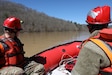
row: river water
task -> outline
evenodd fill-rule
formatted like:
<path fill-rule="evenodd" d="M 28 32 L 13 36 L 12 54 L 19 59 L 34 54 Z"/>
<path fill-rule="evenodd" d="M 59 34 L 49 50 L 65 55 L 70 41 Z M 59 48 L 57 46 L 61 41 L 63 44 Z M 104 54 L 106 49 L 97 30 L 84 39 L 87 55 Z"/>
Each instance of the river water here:
<path fill-rule="evenodd" d="M 37 53 L 52 47 L 55 46 L 69 42 L 74 41 L 81 41 L 89 37 L 90 33 L 89 35 L 89 32 L 85 31 L 71 31 L 67 32 L 47 32 L 35 33 L 37 32 L 29 33 L 24 32 L 26 33 L 20 33 L 19 37 L 24 44 L 24 49 L 26 53 L 25 52 L 25 56 L 29 56 L 28 57 L 33 55 Z"/>

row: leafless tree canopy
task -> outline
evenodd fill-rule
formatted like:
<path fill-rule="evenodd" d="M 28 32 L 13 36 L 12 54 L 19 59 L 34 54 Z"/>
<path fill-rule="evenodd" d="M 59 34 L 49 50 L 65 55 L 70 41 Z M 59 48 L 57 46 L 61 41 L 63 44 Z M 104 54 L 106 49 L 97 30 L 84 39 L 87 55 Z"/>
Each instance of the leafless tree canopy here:
<path fill-rule="evenodd" d="M 22 24 L 23 30 L 25 32 L 46 32 L 61 31 L 72 31 L 84 29 L 82 25 L 78 24 L 75 22 L 69 21 L 65 21 L 65 20 L 53 17 L 51 17 L 45 14 L 46 13 L 39 12 L 30 8 L 24 6 L 24 5 L 11 2 L 7 0 L 0 0 L 0 29 L 1 27 L 0 31 L 2 31 L 2 28 L 3 22 L 6 18 L 10 16 L 14 16 L 19 18 L 23 21 L 25 22 Z"/>

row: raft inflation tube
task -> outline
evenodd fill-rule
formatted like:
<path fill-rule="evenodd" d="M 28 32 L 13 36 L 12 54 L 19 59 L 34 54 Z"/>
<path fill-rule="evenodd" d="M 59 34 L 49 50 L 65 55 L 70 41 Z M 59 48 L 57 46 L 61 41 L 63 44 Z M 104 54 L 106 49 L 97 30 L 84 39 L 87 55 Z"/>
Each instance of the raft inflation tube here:
<path fill-rule="evenodd" d="M 56 46 L 49 49 L 45 50 L 44 51 L 37 54 L 32 57 L 36 56 L 34 57 L 40 56 L 45 58 L 46 59 L 46 63 L 44 65 L 46 72 L 52 70 L 57 66 L 58 66 L 59 62 L 60 62 L 63 55 L 77 56 L 79 52 L 79 48 L 78 47 L 81 43 L 81 41 L 75 41 L 67 43 L 60 45 Z"/>

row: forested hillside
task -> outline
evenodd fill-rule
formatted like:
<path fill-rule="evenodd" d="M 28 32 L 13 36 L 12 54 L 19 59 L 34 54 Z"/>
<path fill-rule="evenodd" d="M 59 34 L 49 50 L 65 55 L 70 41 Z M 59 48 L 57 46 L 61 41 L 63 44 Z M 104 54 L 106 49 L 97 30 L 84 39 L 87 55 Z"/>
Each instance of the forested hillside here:
<path fill-rule="evenodd" d="M 22 26 L 24 30 L 22 31 L 33 32 L 44 32 L 59 31 L 69 31 L 82 30 L 86 30 L 85 27 L 79 24 L 77 24 L 77 22 L 66 21 L 64 20 L 49 16 L 44 13 L 36 11 L 36 10 L 29 8 L 21 4 L 14 3 L 6 0 L 0 0 L 0 28 L 1 28 L 3 24 L 3 20 L 8 17 L 11 16 L 15 16 L 19 18 L 25 22 L 22 24 Z M 3 30 L 1 29 L 0 29 L 1 31 Z"/>

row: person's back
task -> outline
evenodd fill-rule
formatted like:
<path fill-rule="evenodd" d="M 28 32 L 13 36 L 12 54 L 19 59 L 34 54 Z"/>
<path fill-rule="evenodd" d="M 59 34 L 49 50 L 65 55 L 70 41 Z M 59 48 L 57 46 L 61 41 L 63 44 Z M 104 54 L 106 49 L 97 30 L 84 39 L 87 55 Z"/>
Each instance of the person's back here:
<path fill-rule="evenodd" d="M 109 23 L 111 22 L 110 17 L 110 7 L 108 6 L 102 6 L 104 7 L 99 7 L 95 8 L 91 11 L 89 13 L 87 18 L 88 28 L 91 34 L 92 32 L 92 34 L 97 30 L 98 30 L 94 35 L 90 36 L 91 37 L 89 39 L 88 38 L 84 44 L 83 44 L 77 60 L 76 64 L 73 69 L 71 73 L 73 74 L 71 75 L 98 75 L 102 67 L 103 68 L 110 66 L 110 60 L 107 55 L 101 47 L 100 47 L 90 39 L 91 38 L 94 38 L 92 37 L 97 38 L 95 39 L 106 40 L 99 37 L 93 37 L 95 36 L 99 35 L 99 33 L 102 29 L 107 28 Z"/>

